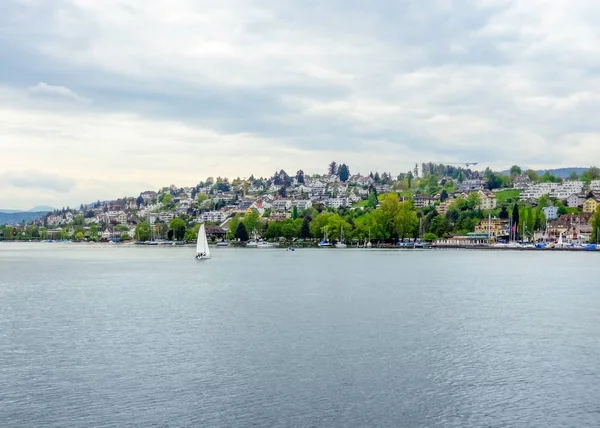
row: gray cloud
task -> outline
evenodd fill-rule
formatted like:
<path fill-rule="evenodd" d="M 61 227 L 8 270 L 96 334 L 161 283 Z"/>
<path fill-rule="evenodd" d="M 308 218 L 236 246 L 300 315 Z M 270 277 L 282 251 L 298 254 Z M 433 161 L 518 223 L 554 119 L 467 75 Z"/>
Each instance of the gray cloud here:
<path fill-rule="evenodd" d="M 21 147 L 58 157 L 42 145 L 57 146 L 70 161 L 84 162 L 87 156 L 94 156 L 94 166 L 86 170 L 97 180 L 121 162 L 143 159 L 148 170 L 140 170 L 136 179 L 147 181 L 152 172 L 183 161 L 171 150 L 175 141 L 182 150 L 197 150 L 221 159 L 208 142 L 224 147 L 267 173 L 284 166 L 283 159 L 303 159 L 312 164 L 323 164 L 332 153 L 353 153 L 372 169 L 373 147 L 389 152 L 379 160 L 382 170 L 401 171 L 420 161 L 476 161 L 498 168 L 517 162 L 530 165 L 580 165 L 600 156 L 600 120 L 592 113 L 600 107 L 600 33 L 600 6 L 596 1 L 436 0 L 425 2 L 314 0 L 234 0 L 189 2 L 184 0 L 78 2 L 70 0 L 20 2 L 9 0 L 0 21 L 0 63 L 0 86 L 13 91 L 32 87 L 26 95 L 18 94 L 0 106 L 14 113 L 10 127 L 0 132 L 5 141 L 21 141 Z M 75 102 L 75 108 L 54 105 L 52 100 L 80 101 L 85 97 L 94 103 Z M 223 162 L 221 174 L 237 174 L 231 163 Z M 119 130 L 119 134 L 108 133 L 107 126 Z M 119 153 L 133 157 L 121 161 Z M 41 114 L 51 111 L 60 116 Z"/>
<path fill-rule="evenodd" d="M 18 188 L 29 189 L 36 189 L 55 192 L 67 192 L 75 187 L 75 179 L 63 177 L 57 175 L 45 173 L 40 173 L 32 171 L 23 171 L 21 172 L 12 172 L 1 174 L 0 178 L 4 183 Z"/>

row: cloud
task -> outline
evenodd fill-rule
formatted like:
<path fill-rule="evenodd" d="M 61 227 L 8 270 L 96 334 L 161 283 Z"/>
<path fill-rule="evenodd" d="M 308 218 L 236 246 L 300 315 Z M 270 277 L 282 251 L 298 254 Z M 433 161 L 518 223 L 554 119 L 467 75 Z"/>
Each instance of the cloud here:
<path fill-rule="evenodd" d="M 43 82 L 39 82 L 38 84 L 29 88 L 29 93 L 36 96 L 40 96 L 55 97 L 77 102 L 81 102 L 86 103 L 91 101 L 84 97 L 79 96 L 79 95 L 67 88 L 62 86 L 55 86 L 49 85 Z"/>
<path fill-rule="evenodd" d="M 593 114 L 600 106 L 600 5 L 597 1 L 437 0 L 426 2 L 402 2 L 383 0 L 367 3 L 330 0 L 300 2 L 292 0 L 157 0 L 150 3 L 139 0 L 57 0 L 52 2 L 8 0 L 0 20 L 0 149 L 10 153 L 13 167 L 22 171 L 32 162 L 37 170 L 51 173 L 58 163 L 68 176 L 101 181 L 116 176 L 140 185 L 185 184 L 209 175 L 269 174 L 278 168 L 321 171 L 330 159 L 349 162 L 355 171 L 384 170 L 398 173 L 421 161 L 452 162 L 478 161 L 480 165 L 503 169 L 508 165 L 570 166 L 584 165 L 600 154 L 600 119 Z M 75 187 L 68 198 L 78 197 L 83 188 Z M 31 88 L 24 95 L 19 88 Z"/>

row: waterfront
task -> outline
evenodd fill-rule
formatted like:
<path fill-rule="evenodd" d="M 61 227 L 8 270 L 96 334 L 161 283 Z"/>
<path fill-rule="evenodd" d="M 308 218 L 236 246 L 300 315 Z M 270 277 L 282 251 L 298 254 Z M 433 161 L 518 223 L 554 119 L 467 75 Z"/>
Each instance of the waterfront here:
<path fill-rule="evenodd" d="M 600 291 L 596 279 L 596 256 L 587 252 L 569 253 L 537 252 L 334 250 L 301 249 L 296 252 L 216 249 L 210 262 L 196 262 L 189 247 L 153 248 L 135 246 L 67 244 L 8 244 L 0 246 L 0 370 L 4 385 L 0 417 L 3 425 L 24 427 L 111 426 L 316 426 L 339 427 L 388 426 L 513 426 L 533 427 L 566 426 L 591 427 L 600 425 L 600 375 L 596 358 L 600 352 Z"/>

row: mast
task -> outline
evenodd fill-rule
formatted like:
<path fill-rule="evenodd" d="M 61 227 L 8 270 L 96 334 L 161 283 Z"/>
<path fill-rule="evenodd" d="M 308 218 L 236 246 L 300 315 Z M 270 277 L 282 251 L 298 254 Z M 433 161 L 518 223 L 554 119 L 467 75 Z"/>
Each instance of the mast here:
<path fill-rule="evenodd" d="M 488 246 L 490 245 L 490 241 L 491 225 L 491 212 L 489 212 L 488 223 Z"/>

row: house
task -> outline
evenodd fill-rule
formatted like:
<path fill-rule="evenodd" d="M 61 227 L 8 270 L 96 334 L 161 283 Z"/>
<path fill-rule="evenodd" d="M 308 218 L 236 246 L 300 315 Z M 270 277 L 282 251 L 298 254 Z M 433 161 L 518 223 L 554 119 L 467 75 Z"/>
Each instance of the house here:
<path fill-rule="evenodd" d="M 528 175 L 524 174 L 515 177 L 513 181 L 513 188 L 516 189 L 523 190 L 527 188 L 532 185 L 532 182 Z"/>
<path fill-rule="evenodd" d="M 158 197 L 158 193 L 153 191 L 145 191 L 140 194 L 145 203 L 155 199 Z"/>
<path fill-rule="evenodd" d="M 292 205 L 290 200 L 284 199 L 277 199 L 279 200 L 274 200 L 271 205 L 272 205 L 272 210 L 277 211 L 288 211 L 290 210 Z"/>
<path fill-rule="evenodd" d="M 417 208 L 422 208 L 430 206 L 435 204 L 436 201 L 434 197 L 427 196 L 421 195 L 417 195 L 413 197 L 414 206 Z"/>
<path fill-rule="evenodd" d="M 595 197 L 591 197 L 586 199 L 583 205 L 583 212 L 586 213 L 593 213 L 595 212 L 597 208 L 599 203 L 597 198 Z"/>
<path fill-rule="evenodd" d="M 291 202 L 291 206 L 293 207 L 295 206 L 299 212 L 308 209 L 312 207 L 312 201 L 308 200 L 295 200 Z"/>
<path fill-rule="evenodd" d="M 487 232 L 485 233 L 473 232 L 463 236 L 455 236 L 450 238 L 437 240 L 435 244 L 439 247 L 469 247 L 487 245 L 489 240 Z"/>
<path fill-rule="evenodd" d="M 461 183 L 460 184 L 457 190 L 457 193 L 463 193 L 468 194 L 474 192 L 476 192 L 483 189 L 483 184 L 482 180 L 478 179 L 472 179 L 468 180 L 465 180 Z"/>
<path fill-rule="evenodd" d="M 161 213 L 158 217 L 160 220 L 161 221 L 168 224 L 174 217 L 174 214 L 172 213 Z"/>
<path fill-rule="evenodd" d="M 216 222 L 220 223 L 224 221 L 227 217 L 225 213 L 217 211 L 206 211 L 208 212 L 204 212 L 200 215 L 200 219 L 204 222 Z"/>
<path fill-rule="evenodd" d="M 387 193 L 391 191 L 391 186 L 387 184 L 379 184 L 374 186 L 378 194 Z"/>
<path fill-rule="evenodd" d="M 584 203 L 587 195 L 579 193 L 574 193 L 567 198 L 567 206 L 571 208 L 577 208 L 583 206 Z"/>
<path fill-rule="evenodd" d="M 494 210 L 497 206 L 497 201 L 496 197 L 492 192 L 480 190 L 478 192 L 480 199 L 479 209 L 486 211 L 487 210 Z"/>
<path fill-rule="evenodd" d="M 274 212 L 270 214 L 269 220 L 272 221 L 282 221 L 287 219 L 291 217 L 291 213 L 285 212 Z"/>
<path fill-rule="evenodd" d="M 208 239 L 223 240 L 227 233 L 228 232 L 224 229 L 218 226 L 207 226 L 206 229 L 206 234 Z"/>
<path fill-rule="evenodd" d="M 487 235 L 489 229 L 490 236 L 494 238 L 505 236 L 509 235 L 509 222 L 506 220 L 502 220 L 497 218 L 493 218 L 489 220 L 485 219 L 475 226 L 475 233 L 486 233 Z"/>
<path fill-rule="evenodd" d="M 325 203 L 327 207 L 330 207 L 338 209 L 342 207 L 346 207 L 350 205 L 349 199 L 346 197 L 343 197 L 339 198 L 332 198 L 328 199 Z"/>
<path fill-rule="evenodd" d="M 558 207 L 552 206 L 548 207 L 546 207 L 542 209 L 544 213 L 547 220 L 553 220 L 558 219 Z"/>
<path fill-rule="evenodd" d="M 593 191 L 600 192 L 600 180 L 593 180 L 590 182 L 589 189 L 591 191 Z"/>

